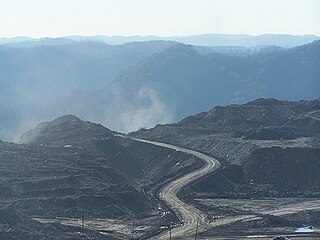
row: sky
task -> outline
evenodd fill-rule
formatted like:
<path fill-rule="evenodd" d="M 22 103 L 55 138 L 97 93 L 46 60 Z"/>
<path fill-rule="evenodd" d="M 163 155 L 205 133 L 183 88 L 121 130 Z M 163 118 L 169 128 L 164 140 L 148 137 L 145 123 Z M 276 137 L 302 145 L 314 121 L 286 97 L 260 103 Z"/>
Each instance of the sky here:
<path fill-rule="evenodd" d="M 233 34 L 245 34 L 258 35 L 266 33 L 278 33 L 299 35 L 308 34 L 320 35 L 320 0 L 0 0 L 0 37 L 28 36 L 37 38 L 44 37 L 58 37 L 70 35 L 121 35 L 125 36 L 138 35 L 176 36 L 214 33 Z"/>

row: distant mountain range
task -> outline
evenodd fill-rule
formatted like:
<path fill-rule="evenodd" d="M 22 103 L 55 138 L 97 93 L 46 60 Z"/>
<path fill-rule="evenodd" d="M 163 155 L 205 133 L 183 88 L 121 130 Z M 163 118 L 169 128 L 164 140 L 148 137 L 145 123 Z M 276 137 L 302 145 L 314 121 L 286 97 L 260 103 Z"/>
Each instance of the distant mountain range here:
<path fill-rule="evenodd" d="M 114 130 L 128 132 L 144 127 L 151 127 L 159 123 L 166 123 L 179 120 L 191 114 L 206 110 L 216 105 L 235 103 L 241 103 L 262 97 L 272 97 L 291 100 L 314 99 L 320 97 L 320 41 L 288 49 L 271 46 L 262 48 L 256 51 L 243 51 L 241 47 L 223 48 L 201 47 L 182 44 L 171 41 L 159 41 L 137 42 L 120 45 L 111 45 L 94 41 L 66 41 L 60 39 L 58 44 L 46 44 L 21 48 L 0 46 L 0 140 L 17 140 L 19 135 L 39 122 L 48 120 L 64 114 L 75 114 L 82 118 L 101 123 Z M 54 42 L 48 38 L 46 42 Z"/>
<path fill-rule="evenodd" d="M 180 44 L 164 50 L 147 58 L 117 75 L 111 86 L 102 91 L 98 90 L 94 95 L 99 96 L 104 96 L 109 105 L 103 109 L 111 116 L 118 116 L 113 119 L 108 117 L 106 123 L 118 130 L 128 131 L 142 127 L 148 127 L 153 124 L 180 120 L 186 116 L 209 109 L 213 106 L 234 103 L 243 103 L 259 97 L 275 97 L 281 99 L 293 100 L 318 98 L 320 94 L 320 70 L 319 66 L 320 54 L 320 41 L 315 43 L 287 50 L 283 50 L 270 53 L 263 53 L 247 56 L 231 56 L 213 53 L 206 55 L 198 53 L 193 47 Z M 86 99 L 84 105 L 89 104 L 88 109 L 102 104 L 90 104 L 90 95 L 77 100 Z M 99 112 L 104 112 L 101 107 Z"/>
<path fill-rule="evenodd" d="M 116 46 L 111 46 L 103 43 L 93 42 L 77 42 L 56 46 L 43 45 L 34 47 L 24 48 L 15 48 L 0 46 L 0 139 L 9 139 L 16 138 L 20 133 L 14 137 L 12 134 L 12 129 L 24 129 L 29 128 L 38 122 L 38 119 L 47 119 L 54 116 L 60 115 L 63 111 L 73 112 L 72 106 L 77 108 L 81 106 L 69 97 L 73 95 L 78 96 L 89 93 L 95 89 L 100 89 L 108 86 L 117 73 L 134 64 L 153 53 L 161 51 L 176 44 L 172 42 L 152 42 L 143 43 L 132 43 Z"/>
<path fill-rule="evenodd" d="M 160 40 L 169 41 L 173 41 L 186 44 L 205 46 L 241 46 L 245 47 L 262 46 L 274 45 L 284 47 L 293 47 L 311 42 L 320 39 L 320 37 L 315 35 L 301 35 L 279 34 L 266 34 L 254 36 L 243 34 L 204 34 L 200 35 L 180 36 L 159 37 L 161 36 L 105 36 L 101 35 L 97 36 L 68 36 L 60 38 L 46 38 L 36 39 L 28 37 L 0 38 L 0 45 L 4 45 L 16 47 L 27 47 L 41 45 L 58 45 L 72 42 L 73 41 L 98 41 L 113 45 L 123 44 L 130 42 L 139 42 Z"/>

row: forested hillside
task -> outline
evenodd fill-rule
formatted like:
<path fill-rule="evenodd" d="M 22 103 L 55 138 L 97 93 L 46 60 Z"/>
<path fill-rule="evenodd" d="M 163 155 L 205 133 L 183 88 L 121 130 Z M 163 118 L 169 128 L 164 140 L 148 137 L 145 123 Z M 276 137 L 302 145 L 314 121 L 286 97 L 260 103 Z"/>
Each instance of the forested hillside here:
<path fill-rule="evenodd" d="M 17 140 L 17 136 L 41 121 L 45 121 L 64 114 L 74 114 L 86 119 L 100 123 L 112 129 L 120 131 L 132 131 L 144 127 L 151 127 L 158 123 L 166 123 L 179 120 L 191 114 L 207 110 L 216 105 L 246 102 L 261 97 L 272 97 L 289 100 L 310 99 L 318 98 L 320 94 L 320 41 L 290 49 L 272 48 L 245 54 L 232 54 L 221 51 L 201 50 L 192 46 L 171 42 L 153 41 L 112 46 L 95 42 L 77 42 L 52 46 L 44 45 L 27 48 L 18 48 L 0 47 L 0 138 L 4 140 Z"/>

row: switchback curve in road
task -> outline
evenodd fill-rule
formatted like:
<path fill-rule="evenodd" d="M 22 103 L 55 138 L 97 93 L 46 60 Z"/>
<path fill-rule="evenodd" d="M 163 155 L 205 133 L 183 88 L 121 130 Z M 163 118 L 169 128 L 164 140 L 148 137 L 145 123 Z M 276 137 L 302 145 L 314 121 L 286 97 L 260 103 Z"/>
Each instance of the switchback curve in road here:
<path fill-rule="evenodd" d="M 185 238 L 189 237 L 194 236 L 196 227 L 198 221 L 198 231 L 201 232 L 206 230 L 210 228 L 210 225 L 205 214 L 198 209 L 192 205 L 187 204 L 177 197 L 177 193 L 184 187 L 200 178 L 205 176 L 213 172 L 218 169 L 220 165 L 219 161 L 205 154 L 198 152 L 194 150 L 188 149 L 170 144 L 134 138 L 129 138 L 139 142 L 150 144 L 183 152 L 194 156 L 204 161 L 204 165 L 200 168 L 194 171 L 188 173 L 168 183 L 160 190 L 159 195 L 160 199 L 167 203 L 175 213 L 178 217 L 180 221 L 184 223 L 182 226 L 172 229 L 172 238 L 178 237 Z M 160 240 L 164 239 L 168 239 L 168 232 L 164 232 L 160 234 L 151 238 Z"/>
<path fill-rule="evenodd" d="M 320 121 L 320 118 L 318 116 L 314 116 L 312 115 L 319 114 L 320 116 L 320 110 L 318 110 L 310 112 L 304 116 L 309 117 L 315 120 L 316 120 Z"/>

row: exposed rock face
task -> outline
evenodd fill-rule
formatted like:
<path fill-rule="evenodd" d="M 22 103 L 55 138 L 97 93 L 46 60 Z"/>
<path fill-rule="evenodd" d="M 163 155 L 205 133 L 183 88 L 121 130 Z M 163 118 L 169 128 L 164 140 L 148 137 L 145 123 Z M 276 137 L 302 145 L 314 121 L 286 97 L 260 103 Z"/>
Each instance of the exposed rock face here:
<path fill-rule="evenodd" d="M 285 137 L 286 132 L 292 138 L 300 136 L 308 136 L 320 133 L 319 121 L 305 116 L 308 113 L 320 109 L 320 100 L 295 102 L 281 101 L 274 99 L 259 99 L 243 105 L 231 105 L 223 107 L 216 107 L 207 112 L 188 117 L 181 121 L 180 124 L 187 127 L 202 128 L 209 130 L 226 133 L 227 132 L 231 132 L 237 137 L 246 137 L 251 136 L 251 139 L 255 139 L 255 132 L 257 138 L 264 138 L 264 140 L 276 138 L 280 138 L 281 134 Z M 276 134 L 273 137 L 272 133 Z M 278 132 L 279 136 L 276 135 Z"/>
<path fill-rule="evenodd" d="M 320 192 L 320 148 L 300 148 L 296 147 L 290 148 L 273 147 L 271 148 L 260 148 L 254 151 L 249 157 L 248 161 L 244 167 L 245 172 L 247 172 L 249 178 L 258 184 L 270 184 L 276 186 L 276 188 L 280 190 L 284 189 L 288 191 L 309 192 Z"/>
<path fill-rule="evenodd" d="M 26 213 L 32 216 L 36 215 L 44 217 L 54 218 L 58 216 L 72 217 L 79 218 L 83 207 L 93 217 L 118 217 L 138 211 L 144 213 L 153 210 L 153 204 L 140 192 L 136 189 L 134 180 L 124 174 L 112 166 L 110 162 L 106 156 L 93 149 L 88 149 L 83 145 L 78 145 L 70 147 L 58 146 L 22 145 L 3 143 L 0 146 L 0 181 L 2 184 L 0 186 L 1 195 L 0 200 L 0 207 L 8 201 L 16 210 L 22 210 Z"/>

